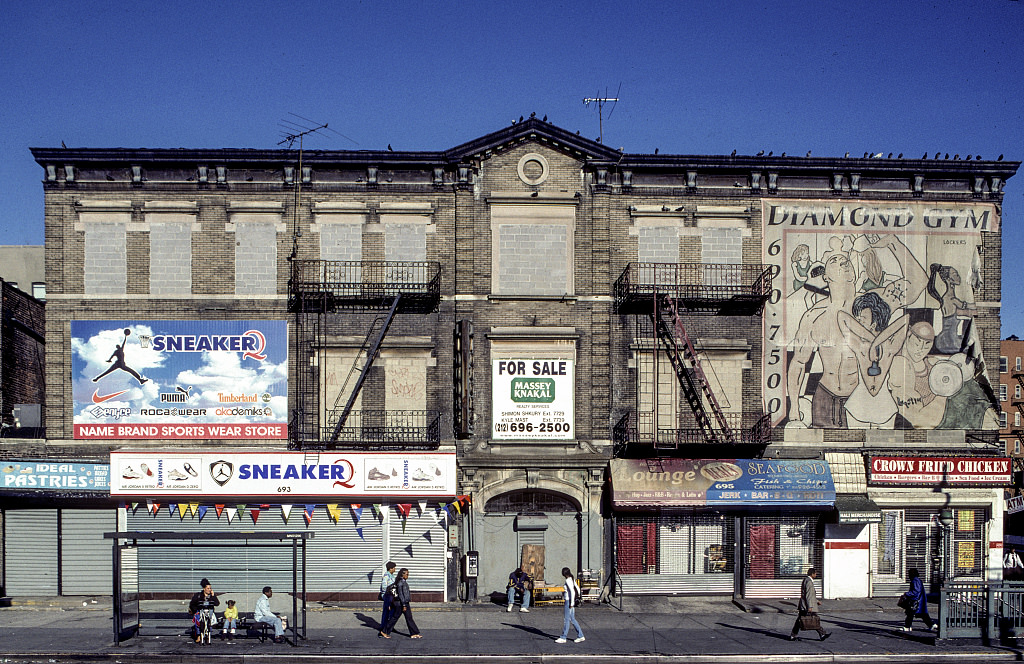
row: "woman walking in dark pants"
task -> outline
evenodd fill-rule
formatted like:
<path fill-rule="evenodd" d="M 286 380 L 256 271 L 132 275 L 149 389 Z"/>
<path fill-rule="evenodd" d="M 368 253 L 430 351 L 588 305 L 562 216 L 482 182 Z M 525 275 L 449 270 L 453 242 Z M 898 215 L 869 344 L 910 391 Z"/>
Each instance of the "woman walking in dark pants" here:
<path fill-rule="evenodd" d="M 913 568 L 908 571 L 910 582 L 909 590 L 904 594 L 907 599 L 905 609 L 905 621 L 901 631 L 911 631 L 914 617 L 919 616 L 925 624 L 928 629 L 938 631 L 938 624 L 933 621 L 928 612 L 927 597 L 917 569 Z"/>
<path fill-rule="evenodd" d="M 422 637 L 413 618 L 410 603 L 410 592 L 407 580 L 410 572 L 406 567 L 399 570 L 395 584 L 397 598 L 387 625 L 383 631 L 384 638 L 390 638 L 390 635 L 400 616 L 404 614 L 411 638 L 417 639 Z"/>

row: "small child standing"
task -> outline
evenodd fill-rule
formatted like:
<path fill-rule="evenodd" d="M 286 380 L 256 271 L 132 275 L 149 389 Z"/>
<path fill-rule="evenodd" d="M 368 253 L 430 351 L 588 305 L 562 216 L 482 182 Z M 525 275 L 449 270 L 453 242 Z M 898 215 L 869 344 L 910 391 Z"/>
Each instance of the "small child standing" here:
<path fill-rule="evenodd" d="M 227 639 L 232 639 L 236 632 L 238 617 L 238 611 L 235 600 L 228 600 L 224 615 L 224 623 L 222 633 L 222 635 L 227 635 Z"/>

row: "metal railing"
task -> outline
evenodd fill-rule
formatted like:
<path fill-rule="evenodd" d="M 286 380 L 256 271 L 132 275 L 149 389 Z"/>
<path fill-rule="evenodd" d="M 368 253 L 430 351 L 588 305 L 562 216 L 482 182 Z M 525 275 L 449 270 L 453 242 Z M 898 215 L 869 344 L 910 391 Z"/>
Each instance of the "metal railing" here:
<path fill-rule="evenodd" d="M 376 450 L 407 450 L 411 449 L 430 450 L 437 449 L 440 444 L 440 415 L 435 411 L 411 411 L 359 410 L 350 413 L 345 423 L 341 428 L 336 442 L 328 444 L 328 447 L 362 448 Z M 326 444 L 333 434 L 334 426 L 341 414 L 342 409 L 330 409 L 326 414 L 326 426 L 321 428 L 321 441 Z"/>
<path fill-rule="evenodd" d="M 628 413 L 613 427 L 613 440 L 616 452 L 621 454 L 629 445 L 650 446 L 657 450 L 674 449 L 689 445 L 702 445 L 725 441 L 725 436 L 714 437 L 715 430 L 706 431 L 700 427 L 696 421 L 684 416 L 677 418 L 673 426 L 665 426 L 660 422 L 656 423 L 657 415 L 651 411 L 639 413 Z M 769 415 L 760 413 L 742 414 L 725 412 L 724 417 L 733 433 L 735 444 L 752 445 L 765 445 L 770 442 L 771 428 Z"/>
<path fill-rule="evenodd" d="M 974 582 L 953 582 L 945 584 L 940 590 L 939 613 L 939 638 L 979 638 L 993 642 L 1024 636 L 1024 582 L 1012 582 L 1000 581 L 988 582 L 978 581 Z"/>
<path fill-rule="evenodd" d="M 418 310 L 428 304 L 435 306 L 440 296 L 441 267 L 437 261 L 404 262 L 400 261 L 342 261 L 320 260 L 292 260 L 290 291 L 293 298 L 330 298 L 333 304 L 342 306 L 349 305 L 379 306 L 383 302 L 389 302 L 395 297 L 401 295 L 406 303 L 405 308 L 411 307 Z"/>
<path fill-rule="evenodd" d="M 771 266 L 760 264 L 663 263 L 630 263 L 614 284 L 613 289 L 616 302 L 619 307 L 633 300 L 663 296 L 688 301 L 713 303 L 738 298 L 762 303 L 770 295 L 772 280 Z"/>

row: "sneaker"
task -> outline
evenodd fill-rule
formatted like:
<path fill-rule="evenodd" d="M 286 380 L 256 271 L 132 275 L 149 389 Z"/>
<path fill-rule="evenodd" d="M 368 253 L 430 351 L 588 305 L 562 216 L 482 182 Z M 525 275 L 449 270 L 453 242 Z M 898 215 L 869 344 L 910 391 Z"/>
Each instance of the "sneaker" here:
<path fill-rule="evenodd" d="M 184 466 L 184 470 L 190 475 L 197 478 L 198 474 L 191 465 L 192 464 L 186 463 Z"/>
<path fill-rule="evenodd" d="M 555 639 L 555 643 L 563 644 L 567 642 L 567 639 L 562 637 L 558 637 L 560 638 Z"/>
<path fill-rule="evenodd" d="M 121 476 L 125 479 L 141 479 L 142 475 L 137 472 L 129 466 L 124 469 Z"/>
<path fill-rule="evenodd" d="M 414 473 L 412 477 L 412 481 L 428 481 L 432 478 L 424 472 L 422 468 L 418 468 Z"/>
<path fill-rule="evenodd" d="M 367 475 L 367 479 L 377 481 L 386 480 L 391 479 L 389 475 L 382 473 L 376 468 L 371 468 Z"/>
<path fill-rule="evenodd" d="M 513 607 L 511 604 L 507 606 L 506 611 L 507 612 L 511 612 L 513 608 Z"/>
<path fill-rule="evenodd" d="M 900 627 L 899 630 L 904 632 L 908 632 L 912 631 L 912 628 L 910 627 Z"/>
<path fill-rule="evenodd" d="M 184 480 L 188 478 L 188 476 L 180 472 L 176 470 L 171 470 L 168 474 L 168 478 L 175 481 L 180 481 Z"/>
<path fill-rule="evenodd" d="M 799 638 L 797 636 L 791 635 L 787 637 L 789 641 L 795 641 Z"/>
<path fill-rule="evenodd" d="M 574 640 L 575 643 L 580 643 L 585 641 L 586 640 L 584 636 L 580 636 Z"/>
<path fill-rule="evenodd" d="M 526 608 L 520 608 L 520 612 L 523 613 L 529 613 L 529 610 Z"/>
<path fill-rule="evenodd" d="M 140 469 L 142 473 L 148 476 L 152 476 L 153 474 L 152 470 L 150 470 L 147 464 L 143 463 L 142 465 L 141 463 Z"/>
<path fill-rule="evenodd" d="M 936 632 L 940 631 L 939 630 L 939 626 L 937 623 L 933 623 L 933 624 L 930 629 Z"/>
<path fill-rule="evenodd" d="M 819 641 L 824 641 L 829 638 L 832 634 L 831 632 L 827 632 L 819 636 Z"/>

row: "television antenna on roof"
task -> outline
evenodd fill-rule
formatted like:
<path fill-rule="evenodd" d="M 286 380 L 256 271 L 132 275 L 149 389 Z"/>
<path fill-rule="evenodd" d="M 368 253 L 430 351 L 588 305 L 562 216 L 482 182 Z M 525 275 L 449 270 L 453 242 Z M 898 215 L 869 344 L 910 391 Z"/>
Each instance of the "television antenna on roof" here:
<path fill-rule="evenodd" d="M 599 92 L 597 96 L 585 98 L 583 100 L 584 105 L 589 107 L 592 103 L 596 103 L 599 113 L 599 135 L 598 142 L 603 143 L 603 109 L 606 103 L 612 103 L 612 107 L 608 114 L 610 118 L 619 99 L 618 93 L 621 88 L 621 82 L 615 96 L 611 97 L 607 96 L 607 89 L 603 98 Z"/>
<path fill-rule="evenodd" d="M 276 145 L 287 145 L 287 149 L 291 149 L 297 140 L 299 144 L 298 155 L 298 167 L 293 179 L 294 184 L 293 237 L 293 246 L 291 257 L 295 257 L 297 253 L 297 239 L 302 236 L 299 224 L 299 214 L 303 177 L 303 145 L 304 137 L 311 134 L 324 135 L 325 130 L 342 137 L 358 145 L 355 140 L 328 127 L 328 123 L 319 123 L 294 113 L 288 113 L 299 121 L 284 119 L 279 122 L 281 139 Z"/>

